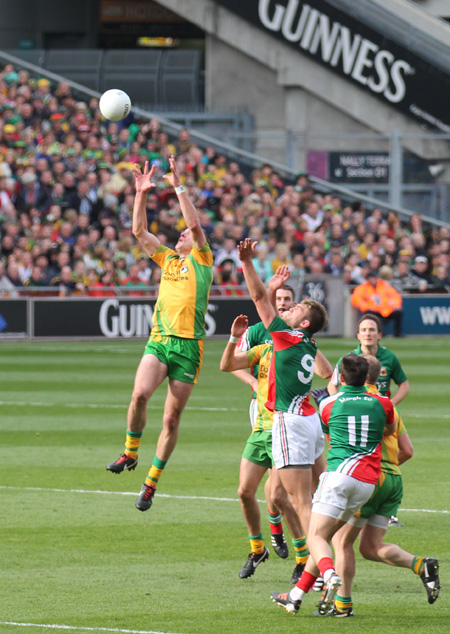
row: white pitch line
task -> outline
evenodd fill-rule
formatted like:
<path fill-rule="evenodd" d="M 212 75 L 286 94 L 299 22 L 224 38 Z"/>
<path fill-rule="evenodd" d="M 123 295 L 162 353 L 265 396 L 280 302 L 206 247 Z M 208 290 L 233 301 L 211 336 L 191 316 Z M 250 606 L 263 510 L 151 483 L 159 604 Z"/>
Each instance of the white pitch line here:
<path fill-rule="evenodd" d="M 56 407 L 79 408 L 85 408 L 118 409 L 128 409 L 129 405 L 125 404 L 91 404 L 69 403 L 53 403 L 12 401 L 0 401 L 0 406 L 22 406 L 45 407 Z M 186 406 L 184 410 L 200 411 L 229 412 L 243 412 L 248 410 L 245 408 L 232 408 L 226 407 L 222 408 L 214 407 L 206 407 Z M 163 409 L 164 405 L 163 403 L 160 405 L 148 405 L 146 409 Z"/>
<path fill-rule="evenodd" d="M 146 630 L 124 629 L 118 628 L 96 627 L 92 627 L 74 626 L 58 624 L 43 624 L 33 623 L 11 622 L 0 622 L 0 625 L 5 625 L 21 627 L 28 627 L 64 630 L 97 632 L 106 632 L 130 634 L 175 634 L 177 633 L 164 632 L 152 630 Z"/>
<path fill-rule="evenodd" d="M 0 485 L 0 489 L 11 490 L 32 491 L 68 493 L 95 494 L 129 496 L 136 496 L 140 492 L 123 492 L 115 491 L 95 490 L 63 489 L 39 487 L 23 487 Z M 170 498 L 171 499 L 194 500 L 201 500 L 231 502 L 240 502 L 237 498 L 214 497 L 202 496 L 187 496 L 173 495 L 161 493 L 158 493 L 158 497 Z M 265 503 L 265 501 L 261 499 L 261 503 Z"/>
<path fill-rule="evenodd" d="M 29 406 L 38 407 L 55 407 L 105 409 L 128 409 L 129 404 L 99 404 L 67 403 L 30 402 L 18 401 L 0 401 L 0 406 L 16 406 L 25 407 Z M 184 410 L 197 411 L 228 412 L 247 412 L 249 408 L 214 407 L 192 406 L 186 406 Z M 427 418 L 450 419 L 450 414 L 409 413 L 405 416 L 408 418 Z M 164 404 L 159 405 L 148 405 L 146 409 L 163 409 Z"/>
<path fill-rule="evenodd" d="M 95 494 L 106 495 L 135 496 L 139 493 L 137 492 L 125 492 L 98 490 L 64 489 L 37 487 L 20 487 L 16 486 L 0 485 L 0 489 L 7 490 L 34 491 L 48 492 L 67 493 Z M 158 497 L 171 499 L 190 500 L 199 500 L 225 502 L 239 502 L 238 498 L 213 497 L 207 496 L 187 496 L 158 493 Z M 449 510 L 415 509 L 408 509 L 400 508 L 399 511 L 404 512 L 417 512 L 443 514 L 450 514 Z M 266 504 L 266 500 L 257 500 L 261 504 Z"/>

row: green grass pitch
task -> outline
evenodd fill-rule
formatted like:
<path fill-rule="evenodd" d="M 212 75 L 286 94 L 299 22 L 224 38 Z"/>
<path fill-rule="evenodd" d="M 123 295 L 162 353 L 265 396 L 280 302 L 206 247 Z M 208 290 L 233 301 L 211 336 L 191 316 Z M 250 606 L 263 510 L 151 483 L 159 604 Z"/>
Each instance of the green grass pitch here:
<path fill-rule="evenodd" d="M 141 514 L 133 505 L 154 454 L 166 388 L 161 386 L 150 403 L 137 471 L 116 475 L 106 472 L 105 465 L 123 451 L 126 411 L 138 362 L 145 344 L 141 341 L 46 343 L 2 342 L 0 349 L 0 465 L 1 535 L 0 634 L 36 634 L 44 632 L 151 632 L 193 634 L 280 634 L 300 632 L 435 633 L 449 632 L 450 469 L 448 460 L 450 441 L 450 338 L 404 338 L 384 341 L 400 358 L 411 384 L 411 392 L 400 408 L 415 449 L 415 457 L 403 467 L 405 494 L 399 516 L 405 527 L 388 529 L 388 538 L 412 553 L 439 558 L 442 589 L 438 602 L 429 606 L 421 581 L 410 571 L 364 561 L 357 553 L 357 572 L 353 593 L 355 618 L 348 621 L 313 617 L 317 594 L 306 597 L 299 615 L 292 616 L 269 601 L 272 590 L 287 591 L 294 564 L 292 549 L 288 560 L 281 560 L 273 553 L 248 581 L 237 577 L 250 549 L 236 494 L 240 457 L 250 430 L 248 419 L 249 388 L 218 369 L 224 340 L 206 341 L 203 371 L 183 416 L 178 445 L 163 475 L 152 510 Z M 332 363 L 354 347 L 354 340 L 322 339 L 320 346 Z M 264 505 L 261 505 L 265 538 L 271 537 Z M 325 384 L 315 378 L 314 387 Z"/>

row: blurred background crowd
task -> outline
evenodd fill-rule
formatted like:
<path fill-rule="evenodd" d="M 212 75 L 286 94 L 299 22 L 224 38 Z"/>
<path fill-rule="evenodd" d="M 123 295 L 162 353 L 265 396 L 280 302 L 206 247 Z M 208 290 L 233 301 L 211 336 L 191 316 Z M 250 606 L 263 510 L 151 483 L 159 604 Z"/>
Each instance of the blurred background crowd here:
<path fill-rule="evenodd" d="M 139 121 L 132 116 L 118 123 L 104 121 L 95 98 L 87 102 L 77 96 L 66 82 L 53 83 L 45 78 L 35 78 L 7 63 L 0 73 L 0 298 L 33 295 L 88 296 L 157 295 L 160 270 L 143 254 L 132 235 L 133 179 L 130 168 L 147 160 L 157 168 L 156 186 L 147 199 L 148 226 L 166 246 L 174 246 L 184 225 L 175 193 L 163 177 L 168 168 L 168 157 L 174 153 L 182 181 L 201 214 L 201 221 L 215 255 L 213 294 L 246 295 L 236 244 L 247 236 L 258 242 L 255 265 L 262 280 L 267 282 L 281 263 L 287 265 L 299 289 L 306 273 L 340 275 L 351 289 L 359 285 L 374 273 L 401 293 L 449 292 L 450 234 L 448 228 L 425 226 L 418 214 L 403 222 L 395 213 L 366 208 L 359 202 L 343 201 L 336 193 L 317 192 L 303 172 L 288 183 L 266 163 L 250 171 L 211 147 L 200 148 L 183 129 L 176 138 L 169 138 L 157 120 Z"/>

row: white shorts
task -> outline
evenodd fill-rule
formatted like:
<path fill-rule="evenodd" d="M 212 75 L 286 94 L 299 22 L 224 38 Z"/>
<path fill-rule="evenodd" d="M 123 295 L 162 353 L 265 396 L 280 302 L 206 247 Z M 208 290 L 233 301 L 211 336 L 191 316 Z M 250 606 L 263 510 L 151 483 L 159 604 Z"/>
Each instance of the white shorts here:
<path fill-rule="evenodd" d="M 274 418 L 272 430 L 272 451 L 274 463 L 277 469 L 289 466 L 300 466 L 305 467 L 314 465 L 315 461 L 324 451 L 324 439 L 319 418 L 317 413 L 307 416 L 303 416 L 281 412 L 274 412 Z"/>
<path fill-rule="evenodd" d="M 256 398 L 252 398 L 250 402 L 249 409 L 249 413 L 251 428 L 253 429 L 255 425 L 257 417 L 258 411 L 257 400 Z"/>
<path fill-rule="evenodd" d="M 374 491 L 375 485 L 361 481 L 347 475 L 331 471 L 333 472 L 325 472 L 321 474 L 318 487 L 314 495 L 313 501 L 312 512 L 317 513 L 346 521 L 368 501 Z"/>
<path fill-rule="evenodd" d="M 389 523 L 389 517 L 383 516 L 378 514 L 374 514 L 369 518 L 363 518 L 355 516 L 352 516 L 348 521 L 349 524 L 356 527 L 361 528 L 367 525 L 387 530 Z"/>

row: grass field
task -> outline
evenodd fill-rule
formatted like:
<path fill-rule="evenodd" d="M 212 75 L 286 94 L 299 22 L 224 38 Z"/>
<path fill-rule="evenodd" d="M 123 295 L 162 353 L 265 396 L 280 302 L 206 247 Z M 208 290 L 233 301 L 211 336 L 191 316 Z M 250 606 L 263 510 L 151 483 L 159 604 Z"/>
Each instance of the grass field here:
<path fill-rule="evenodd" d="M 411 383 L 411 393 L 400 408 L 415 449 L 415 457 L 404 466 L 405 494 L 400 515 L 405 527 L 388 529 L 388 538 L 414 553 L 440 559 L 442 594 L 434 605 L 428 605 L 422 582 L 409 571 L 364 561 L 357 554 L 357 572 L 353 595 L 356 617 L 348 621 L 313 617 L 316 594 L 306 597 L 299 615 L 292 617 L 269 600 L 272 590 L 287 591 L 294 564 L 293 553 L 286 562 L 274 555 L 246 582 L 237 577 L 250 549 L 236 494 L 240 456 L 249 431 L 247 388 L 231 376 L 219 372 L 218 365 L 224 341 L 207 341 L 203 371 L 183 418 L 178 445 L 164 473 L 152 510 L 142 514 L 134 508 L 135 498 L 151 462 L 160 425 L 165 389 L 160 388 L 151 403 L 137 470 L 117 476 L 106 472 L 104 466 L 123 451 L 126 409 L 144 342 L 2 343 L 0 347 L 1 543 L 0 634 L 16 634 L 66 631 L 213 634 L 320 632 L 448 633 L 450 620 L 449 595 L 450 472 L 448 462 L 450 439 L 450 339 L 405 339 L 386 339 L 387 345 L 399 355 Z M 354 347 L 354 340 L 322 340 L 321 347 L 332 363 Z M 271 536 L 262 505 L 264 536 Z"/>

